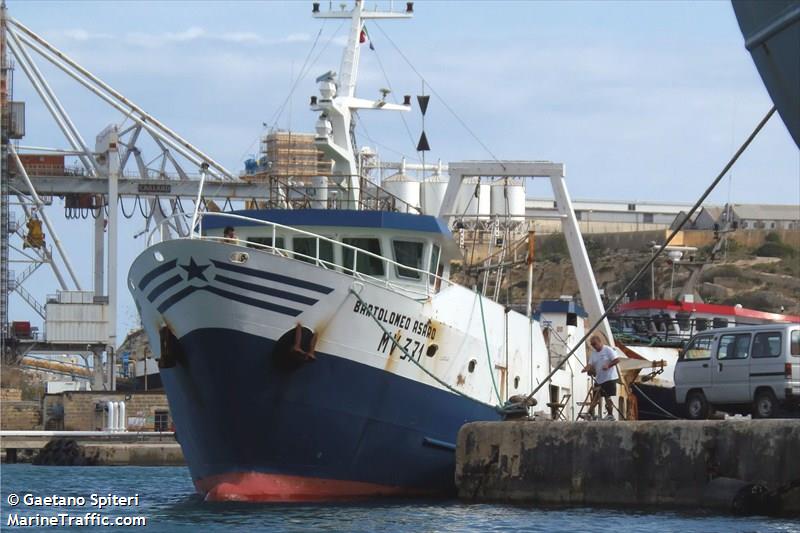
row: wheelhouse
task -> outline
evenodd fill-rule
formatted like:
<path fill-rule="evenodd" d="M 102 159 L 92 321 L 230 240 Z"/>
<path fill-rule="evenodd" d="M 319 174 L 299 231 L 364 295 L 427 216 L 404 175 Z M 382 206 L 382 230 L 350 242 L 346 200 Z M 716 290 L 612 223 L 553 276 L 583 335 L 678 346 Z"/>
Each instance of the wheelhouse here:
<path fill-rule="evenodd" d="M 205 213 L 201 221 L 203 237 L 222 241 L 243 247 L 272 252 L 292 259 L 348 274 L 378 284 L 389 286 L 413 293 L 426 295 L 438 291 L 449 278 L 450 261 L 461 256 L 447 227 L 435 217 L 391 212 L 332 210 L 310 210 L 244 210 L 231 213 Z M 228 227 L 234 228 L 235 238 L 225 238 L 224 231 Z"/>

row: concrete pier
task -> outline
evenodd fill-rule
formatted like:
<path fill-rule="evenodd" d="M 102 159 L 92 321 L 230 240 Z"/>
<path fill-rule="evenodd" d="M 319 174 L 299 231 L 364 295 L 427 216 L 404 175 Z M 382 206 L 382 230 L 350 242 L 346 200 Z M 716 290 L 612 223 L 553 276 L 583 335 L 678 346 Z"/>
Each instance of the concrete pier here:
<path fill-rule="evenodd" d="M 43 464 L 130 465 L 141 466 L 169 466 L 185 464 L 181 448 L 173 432 L 117 432 L 95 431 L 0 431 L 0 458 L 7 463 L 36 461 L 37 456 L 55 444 L 75 444 L 66 450 L 53 450 Z M 80 459 L 76 464 L 68 461 L 80 455 Z M 63 455 L 67 463 L 61 462 Z"/>
<path fill-rule="evenodd" d="M 718 508 L 747 512 L 751 496 L 770 507 L 769 512 L 800 514 L 800 420 L 729 420 L 721 421 L 585 422 L 482 422 L 466 424 L 460 431 L 457 444 L 455 481 L 461 498 L 472 500 L 526 501 L 554 504 L 605 505 L 658 505 Z"/>

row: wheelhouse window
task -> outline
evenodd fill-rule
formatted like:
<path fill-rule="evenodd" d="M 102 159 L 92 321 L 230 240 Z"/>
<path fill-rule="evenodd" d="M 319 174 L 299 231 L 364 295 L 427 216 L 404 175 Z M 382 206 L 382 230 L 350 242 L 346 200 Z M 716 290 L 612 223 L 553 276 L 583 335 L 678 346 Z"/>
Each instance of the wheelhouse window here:
<path fill-rule="evenodd" d="M 766 332 L 762 333 L 757 333 L 754 338 L 752 349 L 752 358 L 762 358 L 777 357 L 781 355 L 781 343 L 782 337 L 780 332 Z"/>
<path fill-rule="evenodd" d="M 439 264 L 440 256 L 440 248 L 437 244 L 433 244 L 430 258 L 429 269 L 429 283 L 434 284 L 436 279 L 435 276 L 437 273 L 437 268 Z"/>
<path fill-rule="evenodd" d="M 413 270 L 396 266 L 396 275 L 401 278 L 418 280 L 422 277 L 419 271 L 423 266 L 423 243 L 419 242 L 394 240 L 392 243 L 395 261 L 405 266 L 413 268 L 418 270 Z"/>
<path fill-rule="evenodd" d="M 247 237 L 248 247 L 254 248 L 273 247 L 273 241 L 272 237 Z M 285 241 L 283 237 L 277 237 L 275 247 L 281 249 L 285 248 Z"/>
<path fill-rule="evenodd" d="M 728 334 L 721 336 L 718 347 L 717 356 L 717 360 L 730 359 L 745 359 L 749 356 L 750 340 L 750 334 Z"/>
<path fill-rule="evenodd" d="M 694 339 L 685 350 L 682 359 L 687 360 L 697 360 L 708 359 L 710 358 L 711 348 L 713 337 L 709 336 L 702 336 Z"/>
<path fill-rule="evenodd" d="M 297 255 L 293 256 L 298 260 L 310 263 L 315 263 L 315 257 L 327 265 L 333 264 L 334 260 L 333 243 L 325 240 L 319 239 L 319 256 L 317 256 L 317 243 L 318 239 L 311 237 L 293 237 L 293 250 Z"/>
<path fill-rule="evenodd" d="M 357 254 L 356 272 L 372 276 L 381 276 L 385 275 L 384 268 L 384 262 L 382 259 L 364 254 Z M 379 239 L 373 238 L 360 238 L 346 238 L 342 239 L 343 243 L 380 256 L 381 250 Z M 353 270 L 354 252 L 352 248 L 342 247 L 343 267 L 349 271 Z"/>

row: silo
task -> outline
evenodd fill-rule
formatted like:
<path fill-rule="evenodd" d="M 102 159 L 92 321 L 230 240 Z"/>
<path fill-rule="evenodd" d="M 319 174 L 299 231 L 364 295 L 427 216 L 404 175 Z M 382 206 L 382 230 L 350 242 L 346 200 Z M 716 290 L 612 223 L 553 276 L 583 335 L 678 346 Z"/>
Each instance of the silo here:
<path fill-rule="evenodd" d="M 456 204 L 456 210 L 453 214 L 458 216 L 473 217 L 477 215 L 480 218 L 488 218 L 490 211 L 490 185 L 479 182 L 479 178 L 465 178 L 460 186 Z M 477 188 L 478 198 L 474 196 Z"/>
<path fill-rule="evenodd" d="M 493 183 L 491 187 L 491 216 L 503 218 L 509 217 L 516 221 L 524 219 L 525 213 L 525 192 L 523 179 L 519 178 L 512 178 L 499 180 Z"/>
<path fill-rule="evenodd" d="M 382 186 L 386 191 L 399 199 L 395 206 L 396 210 L 400 212 L 417 213 L 420 206 L 420 183 L 414 180 L 401 172 L 399 172 L 382 181 Z"/>
<path fill-rule="evenodd" d="M 438 216 L 447 188 L 448 182 L 442 175 L 435 174 L 421 184 L 421 197 L 422 213 L 427 215 Z"/>

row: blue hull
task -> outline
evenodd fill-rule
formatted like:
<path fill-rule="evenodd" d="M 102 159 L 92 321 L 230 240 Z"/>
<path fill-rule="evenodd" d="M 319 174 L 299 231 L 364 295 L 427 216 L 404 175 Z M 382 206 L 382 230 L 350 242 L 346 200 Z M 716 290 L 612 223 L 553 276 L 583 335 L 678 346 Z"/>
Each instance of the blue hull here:
<path fill-rule="evenodd" d="M 273 353 L 275 341 L 229 329 L 204 329 L 191 332 L 180 339 L 185 361 L 160 370 L 180 442 L 195 483 L 223 475 L 252 472 L 328 480 L 349 481 L 404 488 L 411 492 L 449 493 L 454 490 L 454 447 L 459 428 L 468 421 L 500 419 L 492 407 L 340 357 L 318 352 L 315 360 L 289 370 L 280 365 Z"/>

